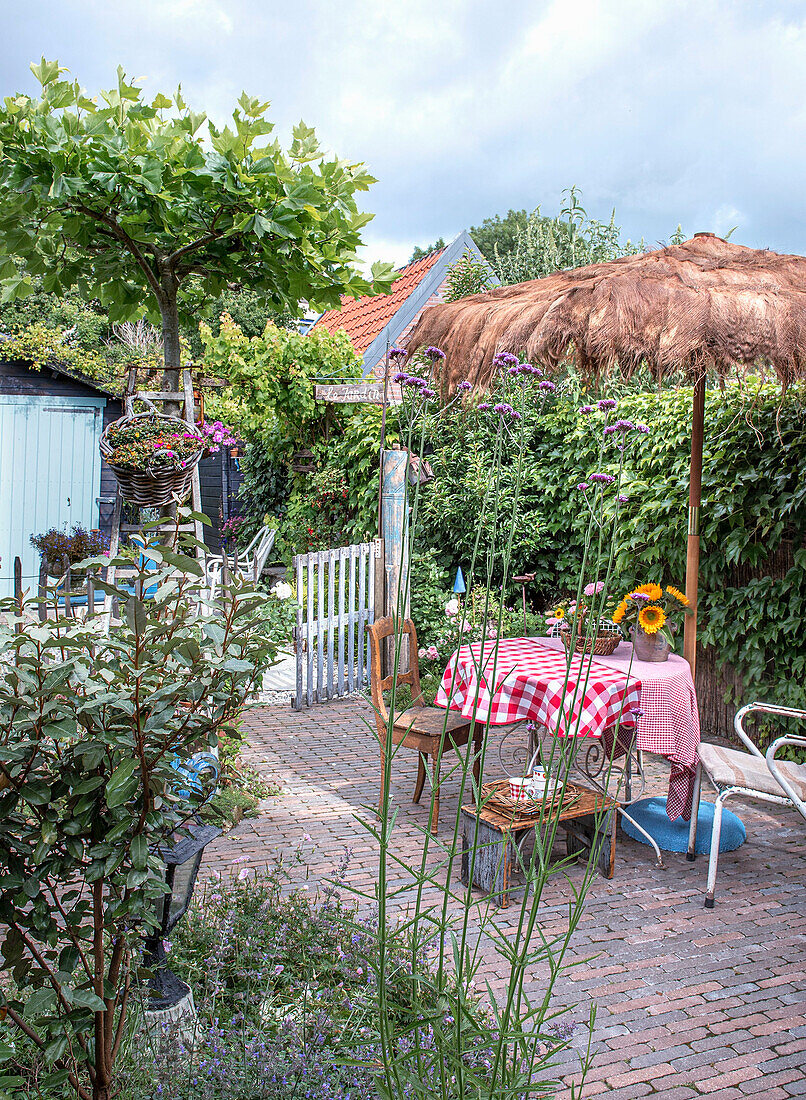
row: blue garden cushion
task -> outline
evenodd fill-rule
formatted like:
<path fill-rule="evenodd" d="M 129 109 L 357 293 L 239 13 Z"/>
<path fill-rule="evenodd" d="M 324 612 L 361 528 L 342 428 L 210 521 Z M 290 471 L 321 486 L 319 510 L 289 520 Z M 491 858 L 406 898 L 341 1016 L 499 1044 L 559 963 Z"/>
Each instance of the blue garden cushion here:
<path fill-rule="evenodd" d="M 686 852 L 688 847 L 689 822 L 680 816 L 671 822 L 666 813 L 666 798 L 654 797 L 636 801 L 625 808 L 628 814 L 653 837 L 661 850 L 673 852 Z M 741 820 L 732 812 L 723 808 L 720 838 L 720 852 L 733 850 L 741 846 L 746 840 L 746 830 Z M 709 853 L 715 805 L 701 800 L 698 815 L 696 845 L 696 854 Z M 649 843 L 627 818 L 622 817 L 622 829 L 628 836 L 644 844 Z"/>

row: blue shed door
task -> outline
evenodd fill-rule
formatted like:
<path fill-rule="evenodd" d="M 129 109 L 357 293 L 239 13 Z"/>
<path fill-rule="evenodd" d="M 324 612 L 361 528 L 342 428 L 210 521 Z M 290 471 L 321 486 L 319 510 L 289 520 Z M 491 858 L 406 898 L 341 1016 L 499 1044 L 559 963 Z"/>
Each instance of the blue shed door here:
<path fill-rule="evenodd" d="M 0 394 L 0 596 L 13 595 L 13 567 L 15 555 L 21 557 L 24 587 L 35 596 L 39 567 L 39 556 L 30 543 L 30 537 L 54 527 L 67 530 L 78 524 L 90 528 L 98 524 L 97 498 L 100 490 L 100 464 L 99 443 L 105 398 L 35 396 L 12 396 Z"/>

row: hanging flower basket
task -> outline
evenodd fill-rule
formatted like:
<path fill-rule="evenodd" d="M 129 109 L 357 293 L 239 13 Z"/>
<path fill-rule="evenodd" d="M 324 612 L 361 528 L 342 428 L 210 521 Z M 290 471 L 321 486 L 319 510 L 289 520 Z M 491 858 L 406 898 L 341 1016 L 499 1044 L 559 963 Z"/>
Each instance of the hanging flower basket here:
<path fill-rule="evenodd" d="M 183 501 L 191 491 L 193 474 L 206 448 L 206 439 L 195 426 L 179 418 L 150 413 L 125 416 L 111 424 L 103 431 L 100 442 L 100 453 L 114 473 L 124 500 L 141 507 L 155 507 Z"/>

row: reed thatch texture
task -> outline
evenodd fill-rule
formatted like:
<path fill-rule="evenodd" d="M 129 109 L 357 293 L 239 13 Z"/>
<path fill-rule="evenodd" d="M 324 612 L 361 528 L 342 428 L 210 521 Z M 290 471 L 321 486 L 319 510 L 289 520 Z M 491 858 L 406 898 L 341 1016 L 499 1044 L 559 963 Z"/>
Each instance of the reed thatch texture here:
<path fill-rule="evenodd" d="M 710 234 L 699 234 L 687 242 L 649 253 L 563 272 L 537 280 L 504 287 L 425 310 L 406 343 L 410 353 L 433 344 L 447 353 L 448 386 L 464 378 L 481 387 L 489 384 L 494 372 L 493 359 L 498 352 L 524 353 L 529 361 L 553 368 L 572 352 L 582 372 L 598 376 L 617 366 L 628 376 L 644 361 L 656 377 L 681 368 L 696 376 L 711 367 L 724 374 L 736 365 L 769 364 L 784 384 L 806 377 L 806 258 L 736 245 Z"/>

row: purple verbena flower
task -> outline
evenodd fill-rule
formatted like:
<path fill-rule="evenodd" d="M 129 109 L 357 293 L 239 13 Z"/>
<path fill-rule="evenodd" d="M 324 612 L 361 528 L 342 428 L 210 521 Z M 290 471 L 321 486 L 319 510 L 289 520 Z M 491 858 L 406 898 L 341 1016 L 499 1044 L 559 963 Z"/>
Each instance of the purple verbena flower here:
<path fill-rule="evenodd" d="M 426 387 L 421 390 L 421 396 L 426 399 L 433 399 L 437 397 L 436 391 Z"/>
<path fill-rule="evenodd" d="M 610 484 L 615 481 L 615 477 L 605 473 L 597 472 L 589 475 L 589 481 L 605 484 Z"/>
<path fill-rule="evenodd" d="M 468 391 L 472 389 L 472 385 L 468 380 L 463 380 L 458 384 L 457 388 L 457 392 L 464 392 Z"/>
<path fill-rule="evenodd" d="M 485 411 L 491 409 L 492 407 L 491 403 L 487 402 L 480 402 L 477 407 L 479 411 Z"/>
<path fill-rule="evenodd" d="M 633 422 L 626 419 L 619 419 L 614 423 L 613 427 L 618 431 L 625 433 L 635 429 L 635 425 Z"/>
<path fill-rule="evenodd" d="M 636 602 L 649 602 L 650 598 L 646 593 L 637 591 L 629 594 L 628 598 Z"/>
<path fill-rule="evenodd" d="M 604 428 L 603 435 L 608 436 L 618 431 L 614 425 L 609 425 Z"/>
<path fill-rule="evenodd" d="M 597 402 L 597 406 L 599 410 L 605 411 L 615 409 L 617 406 L 617 402 L 612 399 L 602 399 Z"/>
<path fill-rule="evenodd" d="M 548 380 L 543 380 L 538 383 L 538 389 L 548 392 L 554 392 L 556 389 L 556 384 Z"/>
<path fill-rule="evenodd" d="M 445 359 L 445 353 L 440 349 L 434 346 L 430 346 L 425 349 L 424 353 L 425 357 L 429 359 L 433 362 L 440 360 Z"/>
<path fill-rule="evenodd" d="M 590 415 L 595 411 L 594 406 L 590 405 L 585 405 L 579 408 L 578 413 L 584 415 Z"/>
<path fill-rule="evenodd" d="M 629 496 L 623 494 L 619 494 L 617 499 L 619 503 L 623 504 L 629 502 Z"/>
<path fill-rule="evenodd" d="M 392 347 L 389 352 L 389 358 L 404 358 L 407 356 L 407 352 L 405 348 L 397 347 Z"/>
<path fill-rule="evenodd" d="M 642 434 L 649 434 L 649 429 L 648 425 L 644 424 L 635 424 L 635 430 Z"/>
<path fill-rule="evenodd" d="M 589 487 L 590 487 L 588 483 L 583 481 L 577 485 L 577 489 L 583 492 L 587 491 Z"/>
<path fill-rule="evenodd" d="M 403 383 L 407 382 L 410 376 L 405 372 L 400 371 L 396 373 L 393 377 L 393 381 L 397 383 Z"/>

